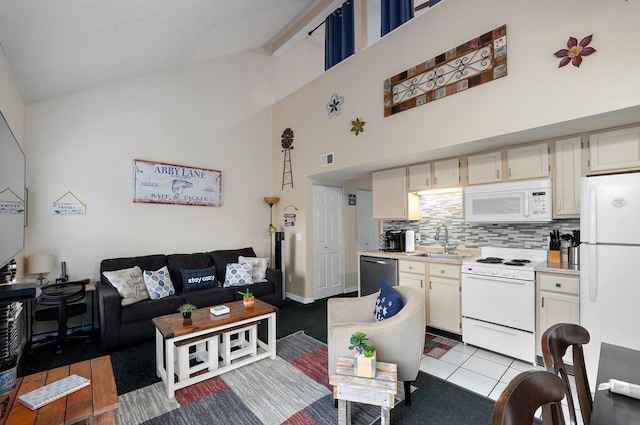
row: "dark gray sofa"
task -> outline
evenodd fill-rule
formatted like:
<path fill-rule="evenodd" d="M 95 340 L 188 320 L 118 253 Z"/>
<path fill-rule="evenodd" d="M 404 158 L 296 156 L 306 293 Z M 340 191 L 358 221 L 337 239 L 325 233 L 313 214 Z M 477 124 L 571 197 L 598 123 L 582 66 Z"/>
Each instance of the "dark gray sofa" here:
<path fill-rule="evenodd" d="M 181 304 L 190 303 L 200 308 L 243 299 L 239 292 L 247 286 L 219 287 L 183 292 L 181 269 L 201 269 L 210 267 L 215 265 L 218 282 L 225 282 L 226 263 L 236 263 L 239 256 L 252 257 L 257 256 L 251 247 L 233 250 L 220 250 L 203 253 L 161 255 L 163 254 L 101 260 L 100 269 L 100 280 L 97 284 L 99 319 L 102 346 L 105 351 L 112 351 L 129 344 L 153 338 L 155 330 L 151 320 L 155 317 L 175 313 Z M 114 271 L 133 267 L 137 265 L 143 270 L 157 270 L 166 265 L 177 294 L 157 300 L 145 300 L 122 307 L 120 295 L 102 273 L 106 271 Z M 248 286 L 255 297 L 274 306 L 281 306 L 283 296 L 282 271 L 269 268 L 266 274 L 267 282 L 255 283 Z"/>

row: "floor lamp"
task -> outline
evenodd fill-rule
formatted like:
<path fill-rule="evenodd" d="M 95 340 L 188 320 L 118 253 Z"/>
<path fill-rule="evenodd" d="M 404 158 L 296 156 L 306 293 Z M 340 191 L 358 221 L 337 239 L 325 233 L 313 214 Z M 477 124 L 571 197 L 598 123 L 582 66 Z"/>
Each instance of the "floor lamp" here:
<path fill-rule="evenodd" d="M 273 225 L 272 214 L 272 207 L 280 201 L 279 197 L 264 197 L 264 201 L 269 205 L 270 209 L 270 222 L 268 230 L 270 237 L 270 266 L 273 267 L 273 236 L 278 229 Z"/>

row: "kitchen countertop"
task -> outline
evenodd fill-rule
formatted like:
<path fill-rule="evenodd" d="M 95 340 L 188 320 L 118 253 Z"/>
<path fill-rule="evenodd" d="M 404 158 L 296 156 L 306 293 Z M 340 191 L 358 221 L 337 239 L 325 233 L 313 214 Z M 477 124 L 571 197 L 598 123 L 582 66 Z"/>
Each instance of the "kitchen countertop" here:
<path fill-rule="evenodd" d="M 431 252 L 442 253 L 442 246 L 422 246 L 417 248 L 415 252 L 411 253 L 401 252 L 390 252 L 378 250 L 358 251 L 357 254 L 362 255 L 402 260 L 407 260 L 429 262 L 454 264 L 461 265 L 462 261 L 467 258 L 481 255 L 480 249 L 472 248 L 457 248 L 454 253 L 465 257 L 460 259 L 440 258 L 435 258 L 420 256 L 420 254 Z M 543 272 L 570 275 L 579 276 L 580 272 L 579 265 L 570 264 L 566 262 L 558 263 L 545 262 L 535 267 L 535 272 Z"/>
<path fill-rule="evenodd" d="M 360 251 L 357 252 L 358 255 L 362 255 L 393 259 L 406 260 L 429 262 L 455 264 L 460 265 L 464 259 L 480 255 L 480 249 L 470 248 L 458 248 L 454 250 L 454 254 L 462 255 L 465 257 L 458 259 L 425 257 L 420 255 L 420 254 L 432 252 L 439 253 L 443 252 L 442 246 L 423 246 L 417 247 L 416 251 L 411 253 L 401 252 L 390 252 L 378 250 Z"/>
<path fill-rule="evenodd" d="M 554 263 L 546 262 L 536 266 L 535 271 L 538 272 L 546 272 L 551 273 L 571 275 L 578 276 L 580 275 L 580 270 L 579 265 L 570 264 L 566 262 L 558 263 Z"/>

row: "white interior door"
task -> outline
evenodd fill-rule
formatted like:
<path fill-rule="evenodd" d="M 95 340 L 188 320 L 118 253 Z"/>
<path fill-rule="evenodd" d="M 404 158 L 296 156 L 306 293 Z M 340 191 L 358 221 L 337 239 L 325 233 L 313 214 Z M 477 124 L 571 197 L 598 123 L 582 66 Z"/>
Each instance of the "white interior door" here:
<path fill-rule="evenodd" d="M 314 185 L 313 190 L 314 230 L 314 300 L 344 293 L 344 257 L 343 216 L 343 193 L 342 188 Z"/>
<path fill-rule="evenodd" d="M 373 220 L 372 199 L 372 192 L 367 190 L 357 190 L 356 202 L 357 212 L 357 228 L 358 250 L 361 251 L 373 250 L 378 249 L 379 241 L 379 221 Z"/>

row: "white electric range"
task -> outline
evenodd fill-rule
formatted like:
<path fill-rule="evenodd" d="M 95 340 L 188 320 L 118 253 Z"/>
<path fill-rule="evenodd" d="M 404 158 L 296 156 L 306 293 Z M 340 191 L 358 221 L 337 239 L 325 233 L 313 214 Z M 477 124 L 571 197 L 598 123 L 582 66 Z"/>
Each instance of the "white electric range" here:
<path fill-rule="evenodd" d="M 462 296 L 463 342 L 503 354 L 535 364 L 535 267 L 547 260 L 547 250 L 483 247 L 480 256 L 462 261 Z"/>

